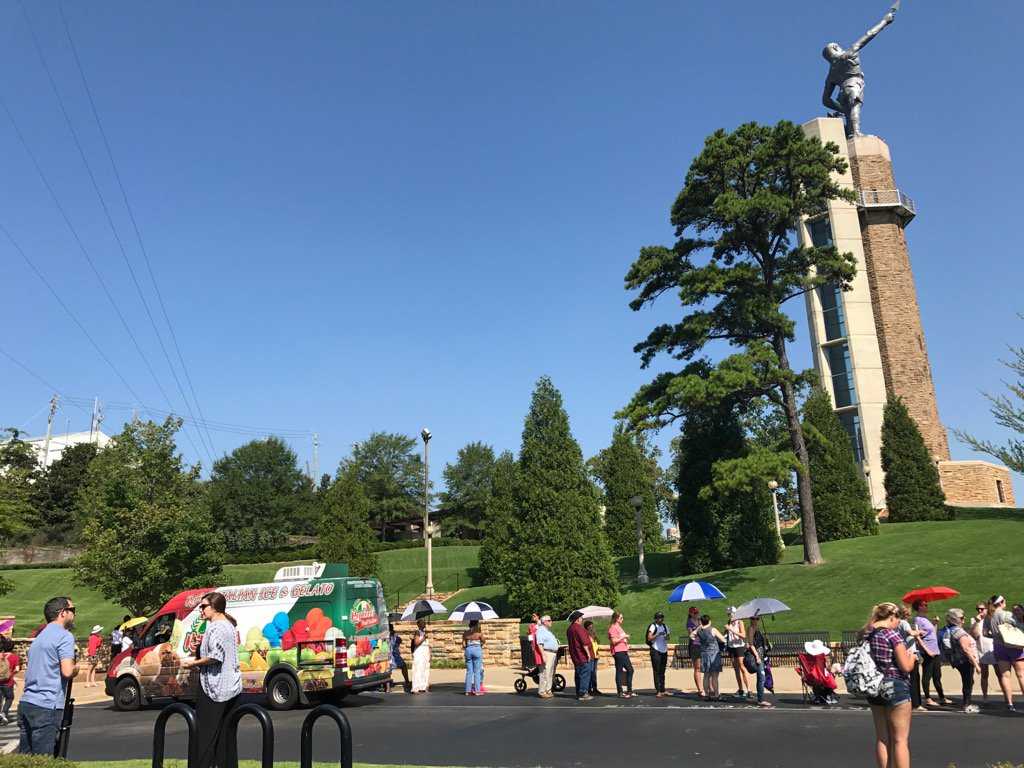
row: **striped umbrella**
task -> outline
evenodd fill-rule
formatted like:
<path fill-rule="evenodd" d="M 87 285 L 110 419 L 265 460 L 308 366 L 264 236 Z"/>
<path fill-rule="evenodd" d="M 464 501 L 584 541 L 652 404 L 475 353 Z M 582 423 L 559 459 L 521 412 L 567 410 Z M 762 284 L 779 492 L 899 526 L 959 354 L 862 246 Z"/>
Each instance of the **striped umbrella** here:
<path fill-rule="evenodd" d="M 709 582 L 697 581 L 690 582 L 677 586 L 668 597 L 669 603 L 722 599 L 726 597 L 718 588 Z"/>
<path fill-rule="evenodd" d="M 485 602 L 471 601 L 456 606 L 449 615 L 449 620 L 456 622 L 483 621 L 481 620 L 499 619 L 498 615 L 491 605 Z"/>
<path fill-rule="evenodd" d="M 421 599 L 410 602 L 405 608 L 401 616 L 402 621 L 422 618 L 433 614 L 442 613 L 447 613 L 447 608 L 441 603 L 437 601 L 428 599 Z"/>

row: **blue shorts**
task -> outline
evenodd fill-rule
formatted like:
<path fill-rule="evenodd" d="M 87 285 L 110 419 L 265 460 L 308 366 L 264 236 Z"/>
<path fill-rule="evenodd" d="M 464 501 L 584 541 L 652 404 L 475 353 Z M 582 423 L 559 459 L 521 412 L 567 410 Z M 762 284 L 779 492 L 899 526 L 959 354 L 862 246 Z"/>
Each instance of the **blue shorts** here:
<path fill-rule="evenodd" d="M 886 680 L 886 683 L 890 684 L 892 688 L 891 696 L 883 699 L 871 697 L 867 699 L 868 703 L 875 706 L 895 707 L 907 702 L 911 702 L 910 684 L 908 680 L 901 678 L 891 678 Z"/>

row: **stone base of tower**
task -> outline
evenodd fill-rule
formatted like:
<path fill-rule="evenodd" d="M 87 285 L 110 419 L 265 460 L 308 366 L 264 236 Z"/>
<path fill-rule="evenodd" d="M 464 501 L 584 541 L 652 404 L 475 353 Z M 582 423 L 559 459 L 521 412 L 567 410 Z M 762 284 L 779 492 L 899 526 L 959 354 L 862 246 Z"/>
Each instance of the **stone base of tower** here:
<path fill-rule="evenodd" d="M 978 507 L 1016 507 L 1010 471 L 1006 467 L 981 460 L 969 460 L 959 461 L 948 460 L 938 462 L 940 481 L 947 503 L 951 506 Z"/>

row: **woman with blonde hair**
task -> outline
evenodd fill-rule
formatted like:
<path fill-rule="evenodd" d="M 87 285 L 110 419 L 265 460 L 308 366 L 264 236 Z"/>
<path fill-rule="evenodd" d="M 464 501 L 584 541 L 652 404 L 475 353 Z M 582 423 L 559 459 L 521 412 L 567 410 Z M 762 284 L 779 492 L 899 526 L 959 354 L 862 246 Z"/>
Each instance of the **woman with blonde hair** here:
<path fill-rule="evenodd" d="M 876 733 L 875 752 L 877 768 L 910 768 L 909 734 L 912 711 L 909 675 L 915 663 L 898 629 L 900 622 L 899 606 L 886 602 L 874 606 L 867 623 L 860 634 L 869 644 L 871 656 L 884 679 L 881 696 L 868 698 Z"/>
<path fill-rule="evenodd" d="M 989 602 L 990 607 L 988 621 L 988 627 L 993 640 L 997 679 L 1002 690 L 1007 709 L 1011 713 L 1016 711 L 1013 700 L 1011 671 L 1016 677 L 1019 685 L 1024 691 L 1024 649 L 1017 643 L 1008 644 L 1004 635 L 1011 633 L 1018 634 L 1024 630 L 1024 622 L 1011 612 L 1006 610 L 1006 599 L 1000 595 L 993 595 Z"/>

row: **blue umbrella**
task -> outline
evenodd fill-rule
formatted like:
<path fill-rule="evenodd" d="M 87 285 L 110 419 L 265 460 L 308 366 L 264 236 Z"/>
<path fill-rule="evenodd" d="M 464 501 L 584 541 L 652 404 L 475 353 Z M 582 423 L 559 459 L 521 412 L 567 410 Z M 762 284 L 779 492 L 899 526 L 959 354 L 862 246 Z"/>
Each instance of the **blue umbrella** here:
<path fill-rule="evenodd" d="M 673 590 L 668 599 L 669 603 L 705 600 L 723 599 L 727 596 L 715 586 L 709 582 L 697 581 L 692 581 L 685 584 L 679 585 Z"/>

